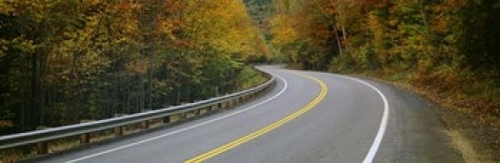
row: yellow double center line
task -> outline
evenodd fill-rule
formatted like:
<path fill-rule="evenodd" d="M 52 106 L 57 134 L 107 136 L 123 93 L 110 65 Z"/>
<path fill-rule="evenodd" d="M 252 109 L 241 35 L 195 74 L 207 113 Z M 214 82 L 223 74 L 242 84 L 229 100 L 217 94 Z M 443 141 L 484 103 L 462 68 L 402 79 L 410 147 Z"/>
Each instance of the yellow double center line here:
<path fill-rule="evenodd" d="M 265 134 L 285 124 L 302 115 L 313 108 L 315 106 L 326 96 L 328 89 L 324 82 L 316 78 L 307 75 L 297 74 L 315 81 L 320 85 L 320 92 L 315 99 L 299 110 L 287 116 L 286 117 L 271 124 L 252 133 L 231 142 L 219 147 L 198 156 L 188 160 L 184 163 L 197 163 L 202 162 L 222 153 L 238 146 L 256 138 Z"/>

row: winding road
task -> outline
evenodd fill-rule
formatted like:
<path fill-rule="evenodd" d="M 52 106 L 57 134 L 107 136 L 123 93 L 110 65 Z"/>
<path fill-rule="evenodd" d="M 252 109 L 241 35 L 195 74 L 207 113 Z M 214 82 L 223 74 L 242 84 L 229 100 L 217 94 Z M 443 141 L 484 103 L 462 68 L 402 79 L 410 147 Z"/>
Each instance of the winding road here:
<path fill-rule="evenodd" d="M 328 163 L 413 162 L 463 162 L 462 156 L 451 147 L 443 125 L 429 103 L 413 94 L 385 84 L 338 75 L 317 72 L 289 70 L 274 66 L 262 66 L 258 68 L 277 76 L 276 86 L 268 93 L 236 108 L 173 126 L 163 127 L 151 131 L 122 138 L 116 140 L 29 161 L 27 162 L 99 163 L 172 162 L 205 162 L 252 163 L 275 162 L 297 163 L 322 162 Z"/>

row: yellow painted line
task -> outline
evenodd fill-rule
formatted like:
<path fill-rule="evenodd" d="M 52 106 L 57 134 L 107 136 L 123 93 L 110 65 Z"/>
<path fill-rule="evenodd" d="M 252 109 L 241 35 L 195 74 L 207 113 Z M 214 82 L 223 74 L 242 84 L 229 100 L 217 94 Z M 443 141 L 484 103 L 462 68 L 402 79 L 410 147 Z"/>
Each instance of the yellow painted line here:
<path fill-rule="evenodd" d="M 188 160 L 184 163 L 199 163 L 209 159 L 213 157 L 229 150 L 247 142 L 265 134 L 285 124 L 302 115 L 310 110 L 320 102 L 326 95 L 328 91 L 326 84 L 322 81 L 316 78 L 307 75 L 297 74 L 299 75 L 308 78 L 317 82 L 320 86 L 320 92 L 315 99 L 299 110 L 289 115 L 284 118 L 273 123 L 252 133 L 231 142 L 219 147 L 198 156 Z"/>

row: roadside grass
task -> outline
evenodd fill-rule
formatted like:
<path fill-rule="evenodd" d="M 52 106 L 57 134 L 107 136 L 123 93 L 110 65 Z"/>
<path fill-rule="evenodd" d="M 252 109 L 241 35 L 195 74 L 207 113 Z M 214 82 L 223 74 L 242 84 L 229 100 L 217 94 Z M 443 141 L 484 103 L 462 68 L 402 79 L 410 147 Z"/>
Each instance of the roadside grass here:
<path fill-rule="evenodd" d="M 34 156 L 36 154 L 33 152 L 23 152 L 22 150 L 18 149 L 9 149 L 0 152 L 0 163 L 7 163 L 14 162 L 20 160 L 24 158 L 30 158 Z"/>
<path fill-rule="evenodd" d="M 251 88 L 263 83 L 267 81 L 268 79 L 259 72 L 249 67 L 247 67 L 245 66 L 242 71 L 238 74 L 237 78 L 238 88 L 239 91 Z"/>

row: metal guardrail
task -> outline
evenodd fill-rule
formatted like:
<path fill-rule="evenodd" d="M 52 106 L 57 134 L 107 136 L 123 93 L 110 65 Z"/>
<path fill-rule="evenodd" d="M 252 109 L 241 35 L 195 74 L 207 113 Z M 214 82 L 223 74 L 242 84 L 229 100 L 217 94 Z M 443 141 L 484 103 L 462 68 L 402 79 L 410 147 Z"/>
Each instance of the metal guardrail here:
<path fill-rule="evenodd" d="M 141 124 L 145 129 L 149 128 L 149 123 L 153 120 L 161 119 L 165 123 L 170 123 L 176 120 L 196 115 L 201 115 L 219 109 L 232 107 L 249 100 L 272 87 L 275 82 L 275 78 L 271 75 L 258 70 L 260 72 L 267 76 L 269 80 L 261 85 L 239 92 L 193 103 L 156 110 L 119 117 L 79 124 L 65 126 L 43 130 L 35 131 L 4 136 L 0 136 L 0 150 L 36 144 L 38 154 L 44 154 L 48 153 L 48 147 L 47 143 L 54 140 L 77 136 L 80 136 L 80 143 L 83 144 L 90 143 L 91 133 L 96 133 L 105 130 L 114 129 L 114 133 L 118 136 L 123 135 L 125 126 L 135 124 Z"/>

